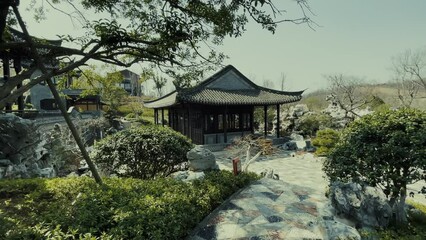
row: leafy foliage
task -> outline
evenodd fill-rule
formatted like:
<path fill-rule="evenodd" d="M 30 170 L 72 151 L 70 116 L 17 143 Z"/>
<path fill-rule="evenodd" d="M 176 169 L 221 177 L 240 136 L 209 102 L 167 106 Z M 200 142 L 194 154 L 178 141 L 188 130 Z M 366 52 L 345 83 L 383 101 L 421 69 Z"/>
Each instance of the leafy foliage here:
<path fill-rule="evenodd" d="M 331 181 L 339 180 L 344 181 L 353 181 L 367 184 L 371 186 L 379 186 L 383 188 L 385 193 L 390 199 L 390 205 L 396 207 L 395 203 L 404 205 L 406 194 L 406 185 L 417 181 L 426 179 L 426 112 L 412 109 L 402 109 L 398 110 L 389 110 L 368 115 L 354 122 L 345 130 L 342 138 L 330 154 L 328 159 L 324 163 L 323 169 Z M 399 211 L 404 211 L 403 205 Z"/>
<path fill-rule="evenodd" d="M 335 127 L 333 124 L 332 118 L 328 115 L 322 114 L 309 114 L 301 117 L 296 124 L 295 129 L 295 130 L 299 131 L 301 135 L 308 136 L 314 136 L 318 130 L 326 128 L 330 128 Z"/>
<path fill-rule="evenodd" d="M 316 133 L 316 137 L 312 140 L 312 144 L 317 148 L 315 154 L 315 155 L 320 156 L 327 156 L 337 143 L 338 143 L 340 135 L 338 131 L 331 129 L 322 129 L 324 130 L 320 130 Z"/>
<path fill-rule="evenodd" d="M 257 130 L 259 127 L 259 126 L 264 124 L 264 108 L 262 107 L 256 107 L 255 106 L 253 115 L 255 127 Z M 276 114 L 276 108 L 268 106 L 270 107 L 267 108 L 268 130 L 272 129 L 274 123 L 274 119 Z"/>
<path fill-rule="evenodd" d="M 373 111 L 380 110 L 384 109 L 389 108 L 389 107 L 383 99 L 378 96 L 374 95 L 373 95 L 371 100 L 368 105 Z"/>
<path fill-rule="evenodd" d="M 256 175 L 243 173 L 238 176 L 233 176 L 232 172 L 223 171 L 207 173 L 204 180 L 198 180 L 190 184 L 171 179 L 160 178 L 155 180 L 123 179 L 116 178 L 106 179 L 103 186 L 96 184 L 92 179 L 84 178 L 7 180 L 0 181 L 0 235 L 6 239 L 183 239 L 191 229 L 216 207 L 233 193 L 258 178 Z"/>
<path fill-rule="evenodd" d="M 240 37 L 245 31 L 249 18 L 253 20 L 267 30 L 274 33 L 279 22 L 308 23 L 312 23 L 309 17 L 310 9 L 306 0 L 300 0 L 293 3 L 300 8 L 299 16 L 292 18 L 286 18 L 285 11 L 276 7 L 273 0 L 241 0 L 237 1 L 213 0 L 186 1 L 166 0 L 149 0 L 145 1 L 135 0 L 122 1 L 108 0 L 82 0 L 78 1 L 56 0 L 46 4 L 42 1 L 32 1 L 32 5 L 29 9 L 35 13 L 37 19 L 49 21 L 48 16 L 43 15 L 51 9 L 58 10 L 67 15 L 83 29 L 82 34 L 59 36 L 63 42 L 71 42 L 73 47 L 58 46 L 46 41 L 35 41 L 30 52 L 29 42 L 20 42 L 9 38 L 3 50 L 12 52 L 25 48 L 28 58 L 32 60 L 38 59 L 33 68 L 23 72 L 16 76 L 11 78 L 0 91 L 0 99 L 8 98 L 0 102 L 0 108 L 4 107 L 7 102 L 13 102 L 16 98 L 32 86 L 52 77 L 65 73 L 86 64 L 90 60 L 95 60 L 110 64 L 128 67 L 136 63 L 143 63 L 146 69 L 156 67 L 175 79 L 175 84 L 179 86 L 188 85 L 191 81 L 201 78 L 205 70 L 211 70 L 219 65 L 226 56 L 216 51 L 212 46 L 222 44 L 225 37 Z M 11 94 L 11 90 L 29 76 L 44 61 L 57 58 L 67 63 L 54 72 L 45 73 L 30 82 L 21 90 Z M 0 39 L 5 39 L 8 28 L 5 21 L 14 11 L 1 11 L 0 16 Z M 68 14 L 61 9 L 64 5 L 72 8 L 73 12 Z M 25 19 L 19 13 L 18 21 L 23 28 Z M 40 49 L 48 49 L 48 51 L 36 51 Z M 33 56 L 34 52 L 42 56 Z M 35 34 L 29 29 L 29 34 Z M 83 17 L 91 15 L 90 18 Z"/>
<path fill-rule="evenodd" d="M 167 128 L 156 126 L 146 126 L 138 128 L 132 128 L 128 130 L 121 131 L 104 139 L 95 145 L 95 150 L 93 155 L 93 159 L 101 168 L 109 173 L 117 174 L 119 176 L 132 177 L 146 179 L 162 176 L 167 176 L 175 170 L 177 166 L 187 161 L 186 154 L 192 147 L 189 139 L 179 133 Z"/>
<path fill-rule="evenodd" d="M 108 74 L 104 76 L 96 72 L 96 68 L 92 67 L 89 69 L 84 70 L 81 76 L 78 80 L 73 82 L 71 88 L 76 89 L 83 89 L 82 96 L 95 95 L 100 95 L 102 99 L 108 103 L 107 107 L 109 111 L 116 113 L 121 103 L 125 98 L 128 94 L 121 86 L 117 85 L 123 81 L 123 77 L 121 73 L 116 71 Z M 106 67 L 104 65 L 103 69 Z"/>

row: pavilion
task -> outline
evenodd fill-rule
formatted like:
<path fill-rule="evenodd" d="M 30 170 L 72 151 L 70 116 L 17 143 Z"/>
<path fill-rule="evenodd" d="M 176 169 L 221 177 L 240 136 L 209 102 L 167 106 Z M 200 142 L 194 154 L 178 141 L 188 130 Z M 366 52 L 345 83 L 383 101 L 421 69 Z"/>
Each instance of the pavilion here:
<path fill-rule="evenodd" d="M 280 111 L 280 105 L 299 101 L 302 97 L 303 91 L 290 92 L 286 91 L 279 91 L 259 86 L 252 82 L 234 67 L 230 64 L 204 81 L 193 87 L 176 90 L 166 95 L 155 100 L 144 102 L 145 107 L 154 108 L 155 124 L 165 125 L 164 110 L 168 110 L 168 126 L 190 138 L 194 144 L 206 144 L 229 143 L 235 138 L 254 133 L 254 126 L 253 115 L 255 106 L 263 106 L 264 110 L 264 135 L 267 136 L 267 112 L 268 106 L 276 106 L 277 114 L 277 130 L 280 129 L 279 115 Z M 276 133 L 276 138 L 280 138 L 279 130 Z"/>

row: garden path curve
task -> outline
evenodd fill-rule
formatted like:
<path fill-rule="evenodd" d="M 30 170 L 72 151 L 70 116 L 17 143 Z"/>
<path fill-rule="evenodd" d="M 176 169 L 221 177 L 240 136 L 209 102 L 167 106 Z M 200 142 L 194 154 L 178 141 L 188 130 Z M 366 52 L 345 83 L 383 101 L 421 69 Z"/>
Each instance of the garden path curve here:
<path fill-rule="evenodd" d="M 336 218 L 328 200 L 325 196 L 325 191 L 328 183 L 322 171 L 322 159 L 316 157 L 309 153 L 300 154 L 286 151 L 280 151 L 271 156 L 262 157 L 249 166 L 249 171 L 260 173 L 266 169 L 273 169 L 275 174 L 279 175 L 280 180 L 264 178 L 243 189 L 236 193 L 215 210 L 198 225 L 189 236 L 188 239 L 200 240 L 221 239 L 334 239 L 338 237 L 360 239 L 358 232 L 352 227 L 350 222 Z M 232 161 L 227 152 L 216 152 L 216 161 L 221 169 L 232 170 Z"/>

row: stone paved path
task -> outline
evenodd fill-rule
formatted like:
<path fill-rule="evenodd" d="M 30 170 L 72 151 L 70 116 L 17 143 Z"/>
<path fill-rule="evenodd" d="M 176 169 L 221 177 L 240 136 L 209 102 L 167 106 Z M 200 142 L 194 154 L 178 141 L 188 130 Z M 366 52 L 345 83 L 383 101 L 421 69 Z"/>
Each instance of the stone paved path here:
<path fill-rule="evenodd" d="M 357 239 L 357 232 L 352 228 L 335 221 L 327 200 L 324 195 L 326 185 L 326 181 L 322 176 L 320 169 L 321 162 L 310 154 L 291 157 L 292 152 L 280 152 L 274 156 L 263 158 L 249 166 L 249 170 L 260 173 L 266 168 L 274 169 L 274 173 L 279 174 L 280 180 L 269 179 L 265 178 L 253 184 L 247 188 L 235 194 L 205 219 L 194 231 L 189 238 L 198 240 L 209 239 L 329 239 L 330 230 L 338 229 L 347 236 L 353 236 Z M 226 157 L 226 153 L 216 153 L 220 169 L 231 169 L 231 160 Z"/>
<path fill-rule="evenodd" d="M 321 170 L 322 160 L 309 153 L 305 154 L 299 154 L 292 152 L 281 151 L 271 156 L 261 158 L 249 166 L 249 171 L 260 173 L 266 169 L 273 169 L 275 173 L 279 175 L 280 180 L 269 179 L 265 178 L 236 193 L 200 223 L 187 239 L 201 240 L 218 239 L 333 239 L 339 237 L 359 239 L 359 234 L 342 219 L 335 219 L 328 200 L 325 196 L 327 182 Z M 227 152 L 215 152 L 219 168 L 232 170 L 232 164 Z"/>

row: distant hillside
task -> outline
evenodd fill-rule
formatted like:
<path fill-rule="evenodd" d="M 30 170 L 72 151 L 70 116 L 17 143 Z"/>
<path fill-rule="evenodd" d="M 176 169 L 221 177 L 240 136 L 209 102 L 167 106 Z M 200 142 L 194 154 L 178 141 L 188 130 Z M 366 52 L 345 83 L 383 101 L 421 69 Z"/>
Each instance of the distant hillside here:
<path fill-rule="evenodd" d="M 398 98 L 397 92 L 397 88 L 395 84 L 386 83 L 384 84 L 379 84 L 364 86 L 366 88 L 370 91 L 376 96 L 382 99 L 384 102 L 392 107 L 400 107 L 400 102 Z M 329 103 L 325 100 L 326 96 L 330 94 L 330 90 L 320 90 L 310 93 L 304 94 L 302 99 L 299 103 L 308 105 L 309 109 L 317 111 L 321 110 L 327 107 Z M 426 91 L 422 91 L 417 94 L 416 98 L 413 102 L 412 107 L 418 108 L 426 111 Z"/>

